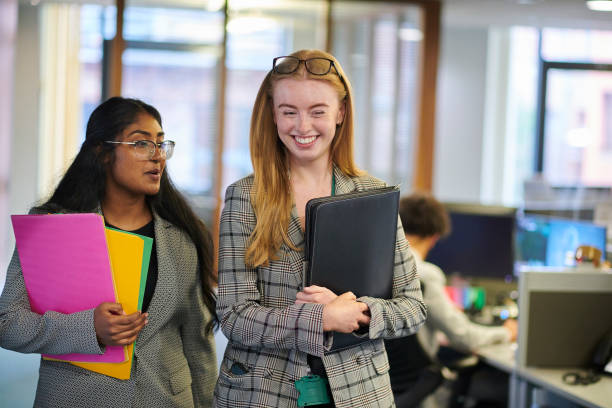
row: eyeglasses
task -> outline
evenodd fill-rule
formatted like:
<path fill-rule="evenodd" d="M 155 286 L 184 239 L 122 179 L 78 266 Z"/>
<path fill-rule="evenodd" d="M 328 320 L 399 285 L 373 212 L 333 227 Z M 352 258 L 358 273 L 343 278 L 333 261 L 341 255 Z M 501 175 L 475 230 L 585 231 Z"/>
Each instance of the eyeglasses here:
<path fill-rule="evenodd" d="M 175 142 L 170 140 L 165 140 L 162 142 L 156 143 L 150 140 L 138 140 L 130 142 L 116 141 L 105 141 L 105 143 L 114 144 L 119 144 L 132 145 L 138 157 L 145 160 L 149 160 L 154 157 L 157 149 L 159 149 L 161 157 L 166 160 L 171 158 L 174 150 Z"/>
<path fill-rule="evenodd" d="M 309 58 L 304 60 L 293 56 L 281 56 L 273 59 L 273 71 L 278 74 L 289 74 L 294 72 L 298 69 L 299 65 L 303 62 L 307 71 L 312 74 L 320 76 L 328 74 L 331 71 L 332 67 L 343 83 L 344 81 L 334 63 L 331 59 L 321 57 Z"/>

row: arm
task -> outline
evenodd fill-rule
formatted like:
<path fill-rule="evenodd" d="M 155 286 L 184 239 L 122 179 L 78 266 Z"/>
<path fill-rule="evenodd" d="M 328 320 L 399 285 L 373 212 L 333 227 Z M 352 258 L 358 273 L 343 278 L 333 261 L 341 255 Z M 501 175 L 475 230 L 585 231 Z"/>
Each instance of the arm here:
<path fill-rule="evenodd" d="M 94 327 L 94 309 L 86 310 L 78 313 L 66 314 L 51 311 L 41 315 L 31 311 L 30 305 L 24 282 L 17 250 L 15 250 L 7 271 L 6 283 L 0 299 L 0 346 L 11 350 L 26 353 L 64 354 L 71 353 L 100 354 L 104 351 L 99 345 Z"/>
<path fill-rule="evenodd" d="M 469 352 L 486 345 L 510 340 L 510 331 L 504 327 L 487 327 L 470 322 L 466 315 L 453 304 L 444 291 L 445 281 L 443 273 L 437 266 L 427 263 L 423 263 L 423 268 L 427 268 L 423 276 L 425 287 L 425 293 L 424 297 L 428 308 L 429 325 L 434 328 L 443 332 L 449 340 L 451 346 L 463 351 Z"/>
<path fill-rule="evenodd" d="M 212 331 L 208 334 L 205 327 L 212 318 L 203 301 L 203 297 L 199 278 L 191 286 L 187 297 L 186 314 L 184 321 L 181 327 L 182 347 L 192 375 L 192 390 L 194 405 L 204 407 L 212 406 L 212 398 L 217 376 L 217 365 L 215 343 Z"/>
<path fill-rule="evenodd" d="M 217 305 L 217 311 L 223 332 L 230 341 L 247 346 L 287 349 L 294 349 L 321 356 L 325 350 L 322 319 L 324 305 L 311 303 L 293 304 L 293 299 L 287 299 L 291 304 L 285 307 L 275 308 L 262 306 L 262 295 L 258 287 L 268 285 L 277 285 L 282 282 L 259 280 L 257 268 L 246 267 L 244 259 L 247 242 L 256 222 L 248 191 L 243 191 L 238 184 L 227 188 L 224 210 L 221 217 L 219 247 L 219 295 Z"/>
<path fill-rule="evenodd" d="M 368 337 L 372 339 L 377 338 L 392 338 L 405 336 L 415 333 L 424 322 L 426 317 L 426 309 L 423 302 L 417 273 L 415 260 L 409 248 L 403 232 L 401 222 L 398 216 L 398 226 L 396 242 L 394 275 L 391 299 L 383 299 L 368 297 L 362 297 L 357 300 L 367 304 L 370 310 L 371 318 L 369 328 Z"/>

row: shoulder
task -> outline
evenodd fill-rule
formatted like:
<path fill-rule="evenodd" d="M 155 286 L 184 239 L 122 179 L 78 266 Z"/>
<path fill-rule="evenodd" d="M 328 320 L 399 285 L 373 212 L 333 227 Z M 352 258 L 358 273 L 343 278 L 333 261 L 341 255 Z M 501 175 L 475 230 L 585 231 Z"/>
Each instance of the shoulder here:
<path fill-rule="evenodd" d="M 417 266 L 419 275 L 422 280 L 427 283 L 434 283 L 442 285 L 445 285 L 446 281 L 445 275 L 441 269 L 437 266 L 429 262 L 424 261 L 418 263 Z"/>
<path fill-rule="evenodd" d="M 226 201 L 229 199 L 243 197 L 250 197 L 254 182 L 254 175 L 252 174 L 236 181 L 228 186 L 226 190 Z"/>
<path fill-rule="evenodd" d="M 254 175 L 249 175 L 229 185 L 226 190 L 224 205 L 224 213 L 229 211 L 242 213 L 244 214 L 249 213 L 253 213 L 252 200 L 252 195 L 254 180 Z"/>
<path fill-rule="evenodd" d="M 386 187 L 387 183 L 375 177 L 366 173 L 361 175 L 351 177 L 352 180 L 355 186 L 357 191 L 362 191 L 379 188 Z"/>

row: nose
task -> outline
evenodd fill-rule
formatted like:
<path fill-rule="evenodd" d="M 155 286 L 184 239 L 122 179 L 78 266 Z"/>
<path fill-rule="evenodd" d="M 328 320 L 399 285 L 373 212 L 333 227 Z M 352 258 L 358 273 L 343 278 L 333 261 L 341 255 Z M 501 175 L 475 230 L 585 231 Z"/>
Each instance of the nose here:
<path fill-rule="evenodd" d="M 158 146 L 156 144 L 154 153 L 151 157 L 151 160 L 156 162 L 159 161 L 160 161 L 165 158 L 163 154 L 162 149 Z"/>
<path fill-rule="evenodd" d="M 311 122 L 307 115 L 299 115 L 297 126 L 297 130 L 302 134 L 306 133 L 310 130 L 311 126 Z"/>

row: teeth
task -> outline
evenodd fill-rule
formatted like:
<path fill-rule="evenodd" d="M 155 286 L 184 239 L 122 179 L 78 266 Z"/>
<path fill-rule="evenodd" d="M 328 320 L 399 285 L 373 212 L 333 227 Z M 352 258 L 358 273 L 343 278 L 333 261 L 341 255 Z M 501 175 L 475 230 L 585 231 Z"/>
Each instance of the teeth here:
<path fill-rule="evenodd" d="M 303 144 L 308 144 L 312 142 L 316 139 L 316 136 L 304 137 L 302 137 L 296 136 L 295 139 L 298 143 Z"/>

